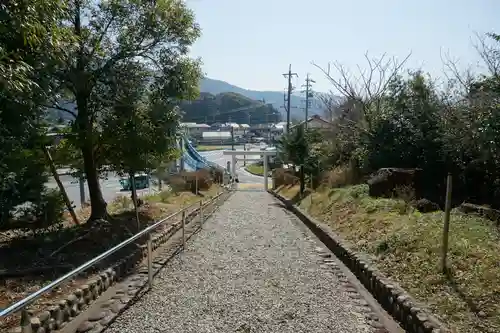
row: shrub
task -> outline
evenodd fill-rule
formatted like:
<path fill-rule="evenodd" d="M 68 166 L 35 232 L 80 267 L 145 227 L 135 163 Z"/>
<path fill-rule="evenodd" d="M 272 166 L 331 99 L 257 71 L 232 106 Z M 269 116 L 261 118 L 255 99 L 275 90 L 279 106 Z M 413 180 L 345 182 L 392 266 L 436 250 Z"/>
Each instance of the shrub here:
<path fill-rule="evenodd" d="M 289 185 L 293 185 L 291 186 L 298 184 L 299 180 L 299 178 L 295 175 L 295 171 L 287 169 L 282 168 L 278 168 L 278 169 L 273 170 L 273 177 L 275 180 L 275 184 L 276 186 Z"/>
<path fill-rule="evenodd" d="M 159 197 L 161 202 L 164 203 L 168 202 L 169 198 L 172 196 L 172 192 L 170 191 L 163 191 L 159 193 Z"/>
<path fill-rule="evenodd" d="M 12 218 L 1 227 L 5 230 L 14 229 L 20 229 L 25 231 L 38 232 L 45 232 L 60 228 L 62 225 L 65 208 L 65 204 L 61 194 L 58 190 L 50 189 L 46 189 L 40 196 L 37 202 L 27 202 L 14 208 L 11 214 Z"/>
<path fill-rule="evenodd" d="M 177 175 L 170 176 L 167 181 L 171 188 L 172 188 L 172 192 L 176 193 L 184 191 L 190 191 L 194 193 L 196 192 L 196 188 L 197 186 L 199 191 L 204 191 L 210 189 L 213 183 L 211 170 L 202 169 L 197 171 L 189 172 L 182 172 Z"/>
<path fill-rule="evenodd" d="M 356 184 L 360 183 L 361 179 L 361 173 L 356 167 L 352 165 L 347 165 L 335 167 L 332 169 L 324 172 L 321 180 L 321 184 L 327 186 L 331 188 L 342 187 Z"/>
<path fill-rule="evenodd" d="M 128 209 L 132 204 L 132 200 L 130 196 L 120 195 L 113 200 L 111 204 L 114 206 L 115 206 L 120 209 Z"/>
<path fill-rule="evenodd" d="M 205 169 L 201 169 L 193 172 L 185 172 L 180 175 L 184 178 L 186 183 L 185 190 L 188 190 L 196 194 L 196 186 L 200 192 L 200 190 L 209 190 L 213 183 L 210 171 Z"/>

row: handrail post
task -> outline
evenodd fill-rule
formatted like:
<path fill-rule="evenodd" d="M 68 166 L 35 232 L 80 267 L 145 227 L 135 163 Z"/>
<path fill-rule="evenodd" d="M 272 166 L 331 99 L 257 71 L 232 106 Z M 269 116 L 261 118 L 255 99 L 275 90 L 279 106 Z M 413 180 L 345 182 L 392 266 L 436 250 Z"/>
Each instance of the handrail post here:
<path fill-rule="evenodd" d="M 201 200 L 200 203 L 200 224 L 202 225 L 204 222 L 203 204 L 203 200 Z"/>
<path fill-rule="evenodd" d="M 185 246 L 185 223 L 186 215 L 185 211 L 182 211 L 182 218 L 181 216 L 182 222 L 182 248 L 184 252 Z"/>
<path fill-rule="evenodd" d="M 147 249 L 147 257 L 148 277 L 148 288 L 152 290 L 153 282 L 153 277 L 152 258 L 152 232 L 148 232 Z"/>
<path fill-rule="evenodd" d="M 29 311 L 25 308 L 24 307 L 21 311 L 21 324 L 20 322 L 21 329 L 21 333 L 30 333 L 32 332 L 31 321 L 31 315 Z"/>

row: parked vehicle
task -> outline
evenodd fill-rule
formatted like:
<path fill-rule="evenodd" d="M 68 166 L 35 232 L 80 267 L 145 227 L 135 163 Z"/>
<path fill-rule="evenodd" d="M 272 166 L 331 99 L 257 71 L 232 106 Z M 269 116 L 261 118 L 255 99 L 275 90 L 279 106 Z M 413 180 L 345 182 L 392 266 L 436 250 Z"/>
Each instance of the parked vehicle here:
<path fill-rule="evenodd" d="M 139 173 L 134 174 L 135 185 L 136 189 L 142 189 L 147 188 L 149 187 L 150 177 L 149 175 L 143 172 Z M 132 185 L 130 181 L 130 177 L 122 177 L 119 181 L 121 185 L 123 190 L 128 191 L 132 190 Z"/>

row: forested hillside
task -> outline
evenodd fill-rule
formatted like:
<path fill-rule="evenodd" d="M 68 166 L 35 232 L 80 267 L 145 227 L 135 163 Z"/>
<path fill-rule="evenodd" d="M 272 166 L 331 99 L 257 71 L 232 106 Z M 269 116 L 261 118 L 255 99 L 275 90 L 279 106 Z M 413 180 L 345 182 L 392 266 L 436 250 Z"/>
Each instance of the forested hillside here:
<path fill-rule="evenodd" d="M 271 122 L 279 122 L 281 118 L 280 112 L 271 105 L 266 105 L 265 102 L 253 100 L 237 93 L 230 93 L 222 93 L 215 95 L 208 93 L 201 93 L 198 100 L 181 103 L 181 108 L 183 112 L 183 122 L 189 122 L 206 123 L 210 124 L 218 122 L 230 122 L 250 124 L 259 124 Z"/>
<path fill-rule="evenodd" d="M 259 100 L 263 99 L 267 102 L 272 104 L 284 117 L 286 113 L 283 107 L 283 91 L 265 91 L 249 90 L 236 86 L 224 81 L 204 77 L 200 81 L 200 91 L 213 94 L 217 94 L 227 92 L 237 93 L 252 99 Z M 297 91 L 291 96 L 291 118 L 303 119 L 304 115 L 305 97 L 296 95 Z M 323 105 L 322 100 L 320 97 L 321 93 L 316 92 L 311 101 L 309 112 L 310 115 L 316 114 L 319 115 L 323 115 Z"/>

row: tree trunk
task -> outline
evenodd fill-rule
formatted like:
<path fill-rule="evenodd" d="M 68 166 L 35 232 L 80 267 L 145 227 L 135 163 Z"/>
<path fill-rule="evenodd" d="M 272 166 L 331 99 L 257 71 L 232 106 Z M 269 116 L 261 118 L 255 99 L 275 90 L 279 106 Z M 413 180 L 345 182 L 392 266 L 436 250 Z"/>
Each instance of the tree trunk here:
<path fill-rule="evenodd" d="M 87 180 L 91 205 L 91 215 L 89 219 L 91 221 L 100 219 L 104 219 L 107 215 L 107 204 L 103 197 L 99 181 L 99 176 L 96 163 L 94 159 L 94 149 L 92 137 L 93 128 L 88 116 L 89 112 L 87 102 L 88 100 L 86 96 L 77 96 L 76 101 L 77 103 L 78 113 L 76 121 L 78 125 L 78 138 L 80 142 L 84 166 L 84 170 Z"/>
<path fill-rule="evenodd" d="M 104 219 L 107 214 L 107 204 L 103 197 L 102 192 L 99 181 L 99 177 L 96 166 L 93 156 L 93 147 L 91 142 L 85 142 L 82 149 L 82 154 L 84 162 L 84 169 L 88 184 L 90 201 L 91 203 L 91 215 L 89 219 L 90 220 Z M 84 141 L 90 141 L 86 137 Z"/>

